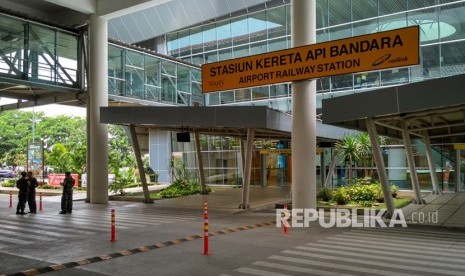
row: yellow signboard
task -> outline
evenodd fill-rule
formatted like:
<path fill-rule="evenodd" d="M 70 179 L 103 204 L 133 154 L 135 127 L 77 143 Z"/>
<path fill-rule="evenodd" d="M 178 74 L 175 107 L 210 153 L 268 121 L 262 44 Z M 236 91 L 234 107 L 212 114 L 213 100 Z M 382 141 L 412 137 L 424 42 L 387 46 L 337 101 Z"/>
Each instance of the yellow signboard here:
<path fill-rule="evenodd" d="M 455 144 L 454 145 L 454 149 L 459 150 L 464 150 L 465 148 L 465 143 L 457 143 Z"/>
<path fill-rule="evenodd" d="M 202 92 L 204 93 L 287 82 L 306 79 L 325 77 L 335 75 L 369 71 L 419 64 L 419 26 L 412 27 L 377 33 L 299 47 L 267 53 L 202 65 Z"/>

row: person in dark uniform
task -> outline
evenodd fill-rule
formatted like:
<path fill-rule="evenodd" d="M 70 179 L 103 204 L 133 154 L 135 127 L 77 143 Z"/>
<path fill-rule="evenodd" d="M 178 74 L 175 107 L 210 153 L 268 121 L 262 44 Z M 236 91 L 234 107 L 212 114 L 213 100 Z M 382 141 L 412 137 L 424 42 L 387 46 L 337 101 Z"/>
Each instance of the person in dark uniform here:
<path fill-rule="evenodd" d="M 26 203 L 28 199 L 29 181 L 27 178 L 27 173 L 25 172 L 21 172 L 21 178 L 17 180 L 16 185 L 16 186 L 19 190 L 18 195 L 18 201 L 16 214 L 24 215 L 26 214 L 24 211 Z"/>
<path fill-rule="evenodd" d="M 71 176 L 71 172 L 66 172 L 65 174 L 65 178 L 61 184 L 62 187 L 63 185 L 63 191 L 61 201 L 61 210 L 60 214 L 72 213 L 72 205 L 73 189 L 75 181 Z"/>
<path fill-rule="evenodd" d="M 27 174 L 27 177 L 29 181 L 30 185 L 29 184 L 28 201 L 29 213 L 31 213 L 36 214 L 37 210 L 36 197 L 36 187 L 38 186 L 38 182 L 37 180 L 33 175 L 31 171 L 30 170 Z"/>

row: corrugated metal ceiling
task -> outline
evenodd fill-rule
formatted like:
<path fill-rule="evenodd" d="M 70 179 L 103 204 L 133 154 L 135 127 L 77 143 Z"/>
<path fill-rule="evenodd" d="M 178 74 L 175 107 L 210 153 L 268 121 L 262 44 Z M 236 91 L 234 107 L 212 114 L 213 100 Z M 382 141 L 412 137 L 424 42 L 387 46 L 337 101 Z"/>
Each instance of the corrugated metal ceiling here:
<path fill-rule="evenodd" d="M 146 40 L 155 37 L 180 29 L 240 11 L 269 1 L 271 0 L 175 0 L 147 9 L 110 20 L 108 25 L 109 37 L 115 39 L 129 43 L 134 43 Z"/>

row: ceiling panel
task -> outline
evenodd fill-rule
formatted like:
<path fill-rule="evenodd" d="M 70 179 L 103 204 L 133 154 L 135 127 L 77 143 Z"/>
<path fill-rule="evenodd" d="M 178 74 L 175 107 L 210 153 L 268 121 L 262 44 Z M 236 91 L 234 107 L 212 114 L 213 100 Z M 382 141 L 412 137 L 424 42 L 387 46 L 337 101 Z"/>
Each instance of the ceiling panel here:
<path fill-rule="evenodd" d="M 109 20 L 109 37 L 129 43 L 133 43 L 149 39 L 170 32 L 181 29 L 245 9 L 261 3 L 269 2 L 271 0 L 175 0 L 132 14 Z M 147 26 L 147 19 L 151 27 Z"/>

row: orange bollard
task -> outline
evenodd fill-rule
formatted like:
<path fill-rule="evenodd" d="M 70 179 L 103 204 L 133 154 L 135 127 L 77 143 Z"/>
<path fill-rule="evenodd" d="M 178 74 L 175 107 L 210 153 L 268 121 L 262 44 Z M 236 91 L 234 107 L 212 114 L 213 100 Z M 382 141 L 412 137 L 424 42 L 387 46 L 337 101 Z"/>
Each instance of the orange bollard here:
<path fill-rule="evenodd" d="M 10 191 L 10 199 L 9 208 L 12 208 L 12 200 L 13 202 L 12 197 L 12 191 Z"/>
<path fill-rule="evenodd" d="M 116 240 L 115 235 L 115 210 L 113 209 L 111 209 L 111 240 L 112 242 Z"/>
<path fill-rule="evenodd" d="M 283 230 L 284 234 L 287 234 L 288 232 L 288 228 L 286 224 L 283 224 Z M 285 203 L 284 207 L 284 211 L 286 216 L 288 215 L 287 203 L 286 205 Z"/>
<path fill-rule="evenodd" d="M 209 234 L 208 229 L 208 205 L 207 201 L 204 201 L 204 249 L 203 254 L 205 255 L 209 255 L 209 243 L 208 238 Z"/>
<path fill-rule="evenodd" d="M 42 193 L 39 193 L 39 211 L 42 211 L 43 208 L 41 207 L 43 207 L 42 202 Z"/>

